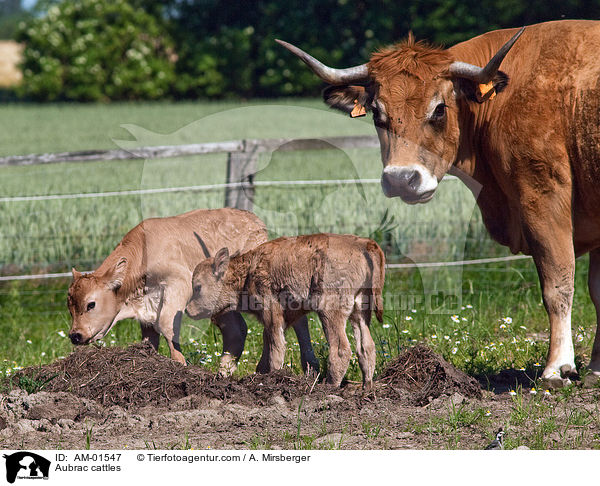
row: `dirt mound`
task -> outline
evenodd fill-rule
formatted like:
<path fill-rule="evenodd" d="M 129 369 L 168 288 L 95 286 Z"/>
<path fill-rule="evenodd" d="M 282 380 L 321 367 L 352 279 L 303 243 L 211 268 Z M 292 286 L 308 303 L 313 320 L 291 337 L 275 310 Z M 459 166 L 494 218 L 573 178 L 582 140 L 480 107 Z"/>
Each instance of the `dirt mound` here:
<path fill-rule="evenodd" d="M 247 405 L 264 405 L 275 395 L 280 395 L 288 401 L 307 393 L 313 383 L 311 380 L 282 371 L 266 375 L 253 375 L 240 380 L 216 378 L 215 374 L 196 366 L 184 366 L 158 354 L 148 343 L 138 343 L 125 348 L 116 347 L 106 348 L 85 347 L 77 350 L 67 357 L 45 366 L 23 369 L 12 378 L 12 385 L 51 392 L 70 392 L 80 397 L 96 400 L 104 406 L 119 405 L 128 408 L 132 406 L 140 407 L 149 405 L 164 406 L 184 397 L 195 395 L 208 399 L 217 399 L 225 402 Z"/>
<path fill-rule="evenodd" d="M 451 395 L 456 392 L 466 397 L 482 398 L 479 382 L 456 368 L 424 345 L 417 345 L 401 354 L 380 374 L 379 381 L 408 392 L 412 397 L 412 401 L 419 405 L 426 405 L 432 400 L 444 394 Z"/>
<path fill-rule="evenodd" d="M 226 380 L 217 382 L 214 375 L 196 367 L 186 367 L 158 354 L 148 343 L 138 343 L 125 348 L 114 347 L 106 348 L 87 347 L 78 349 L 67 357 L 46 366 L 21 370 L 13 379 L 13 385 L 23 384 L 23 378 L 29 384 L 39 384 L 44 391 L 56 392 L 67 391 L 81 397 L 96 400 L 103 405 L 118 405 L 127 407 L 133 404 L 144 404 L 163 405 L 192 394 L 200 394 L 224 400 L 238 391 L 231 389 L 236 385 Z"/>
<path fill-rule="evenodd" d="M 159 354 L 147 343 L 138 343 L 125 348 L 116 347 L 106 348 L 87 347 L 78 349 L 67 357 L 45 366 L 21 370 L 12 379 L 12 384 L 30 391 L 69 392 L 80 398 L 95 400 L 103 406 L 118 405 L 127 408 L 149 406 L 167 406 L 185 397 L 193 396 L 195 400 L 205 403 L 212 399 L 248 406 L 267 405 L 280 397 L 289 402 L 310 393 L 316 397 L 339 393 L 346 399 L 355 398 L 360 401 L 360 391 L 355 387 L 339 390 L 322 383 L 316 383 L 312 377 L 299 376 L 283 370 L 265 375 L 252 375 L 239 379 L 222 379 L 198 366 L 183 366 Z M 444 394 L 450 395 L 457 392 L 466 397 L 481 397 L 480 386 L 477 381 L 457 369 L 425 346 L 420 345 L 406 351 L 395 359 L 383 372 L 376 383 L 376 394 L 399 402 L 423 405 Z"/>

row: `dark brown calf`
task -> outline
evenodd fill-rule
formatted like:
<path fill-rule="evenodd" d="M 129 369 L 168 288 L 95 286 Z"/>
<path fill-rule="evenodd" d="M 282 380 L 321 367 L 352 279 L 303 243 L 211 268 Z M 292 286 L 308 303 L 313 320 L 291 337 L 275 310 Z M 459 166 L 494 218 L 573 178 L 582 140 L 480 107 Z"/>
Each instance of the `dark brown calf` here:
<path fill-rule="evenodd" d="M 230 257 L 227 247 L 222 249 L 214 256 L 199 263 L 194 271 L 192 280 L 193 294 L 185 311 L 193 318 L 204 318 L 230 311 L 251 312 L 264 324 L 263 341 L 263 354 L 257 368 L 257 372 L 267 372 L 281 368 L 284 362 L 285 346 L 284 330 L 303 316 L 312 311 L 316 312 L 320 319 L 330 348 L 327 379 L 328 383 L 339 386 L 346 372 L 352 353 L 345 330 L 347 319 L 351 321 L 355 338 L 359 363 L 363 376 L 363 385 L 366 390 L 371 389 L 375 363 L 375 346 L 369 331 L 371 312 L 375 311 L 377 318 L 381 323 L 383 310 L 382 291 L 385 275 L 385 256 L 377 243 L 372 240 L 351 235 L 317 234 L 295 237 L 283 237 L 263 244 L 241 255 Z"/>

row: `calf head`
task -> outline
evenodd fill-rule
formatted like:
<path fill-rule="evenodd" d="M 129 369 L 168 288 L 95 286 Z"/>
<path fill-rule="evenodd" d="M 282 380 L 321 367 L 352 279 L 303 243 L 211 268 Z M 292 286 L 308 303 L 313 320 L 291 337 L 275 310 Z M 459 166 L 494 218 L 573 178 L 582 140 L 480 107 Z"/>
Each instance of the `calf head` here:
<path fill-rule="evenodd" d="M 103 338 L 115 323 L 115 319 L 121 310 L 124 303 L 118 292 L 122 285 L 128 261 L 122 257 L 110 270 L 102 274 L 83 274 L 74 269 L 72 270 L 73 280 L 69 288 L 67 303 L 72 320 L 69 336 L 73 344 L 78 345 L 86 344 Z"/>
<path fill-rule="evenodd" d="M 193 294 L 186 307 L 186 312 L 191 318 L 196 319 L 208 318 L 218 313 L 222 310 L 221 303 L 224 299 L 224 294 L 227 290 L 222 281 L 230 261 L 230 256 L 227 248 L 222 248 L 212 257 L 206 259 L 199 263 L 194 270 L 192 280 Z"/>
<path fill-rule="evenodd" d="M 455 60 L 450 51 L 417 42 L 410 35 L 407 41 L 373 54 L 369 63 L 346 69 L 330 68 L 298 48 L 282 41 L 277 41 L 299 57 L 324 81 L 330 85 L 323 92 L 325 103 L 356 118 L 371 110 L 381 146 L 381 156 L 384 168 L 381 179 L 382 190 L 387 197 L 398 197 L 410 204 L 428 202 L 433 196 L 439 182 L 457 159 L 461 132 L 459 102 L 460 98 L 479 103 L 485 103 L 507 86 L 508 77 L 498 69 L 501 62 L 523 31 L 521 28 L 493 57 L 484 68 Z"/>

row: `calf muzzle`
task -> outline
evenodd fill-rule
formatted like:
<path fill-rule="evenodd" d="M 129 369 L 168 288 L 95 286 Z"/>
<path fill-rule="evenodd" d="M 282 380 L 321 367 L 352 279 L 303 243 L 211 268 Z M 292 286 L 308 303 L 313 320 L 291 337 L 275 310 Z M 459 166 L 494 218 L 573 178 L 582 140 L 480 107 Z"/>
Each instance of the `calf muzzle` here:
<path fill-rule="evenodd" d="M 72 333 L 68 335 L 70 336 L 69 337 L 73 345 L 78 345 L 82 344 L 83 340 L 82 335 L 79 333 Z"/>

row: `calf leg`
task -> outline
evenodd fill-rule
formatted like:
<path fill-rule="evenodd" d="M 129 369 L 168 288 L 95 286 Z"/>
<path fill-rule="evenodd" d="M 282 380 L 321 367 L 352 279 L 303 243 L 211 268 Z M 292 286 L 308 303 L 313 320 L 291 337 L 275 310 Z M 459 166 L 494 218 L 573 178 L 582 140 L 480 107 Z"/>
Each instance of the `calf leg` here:
<path fill-rule="evenodd" d="M 266 308 L 262 313 L 261 320 L 264 326 L 263 335 L 263 353 L 257 367 L 257 373 L 268 373 L 282 368 L 284 363 L 286 342 L 284 332 L 285 326 L 285 322 L 282 310 L 279 308 L 271 309 Z"/>
<path fill-rule="evenodd" d="M 243 351 L 247 334 L 247 324 L 239 312 L 228 312 L 214 317 L 213 321 L 220 330 L 223 337 L 223 352 L 221 358 L 218 375 L 222 376 L 230 376 L 237 368 L 237 363 Z"/>
<path fill-rule="evenodd" d="M 338 310 L 326 312 L 319 312 L 319 317 L 322 323 L 324 332 L 329 345 L 328 369 L 326 382 L 339 387 L 346 373 L 350 360 L 352 354 L 350 344 L 345 331 L 348 313 Z"/>
<path fill-rule="evenodd" d="M 293 325 L 294 330 L 298 340 L 300 351 L 300 355 L 302 368 L 305 374 L 309 375 L 314 373 L 315 374 L 319 374 L 320 365 L 319 361 L 315 356 L 311 341 L 308 324 L 308 320 L 306 314 L 297 320 Z"/>
<path fill-rule="evenodd" d="M 371 310 L 365 310 L 355 307 L 350 317 L 351 322 L 353 327 L 353 331 L 356 343 L 356 348 L 360 367 L 363 377 L 363 388 L 366 392 L 371 391 L 373 384 L 372 380 L 375 368 L 376 362 L 375 344 L 373 340 L 369 329 L 371 317 Z"/>
<path fill-rule="evenodd" d="M 158 332 L 150 325 L 141 324 L 142 341 L 148 341 L 152 345 L 155 350 L 158 350 L 160 337 L 160 333 Z"/>
<path fill-rule="evenodd" d="M 183 313 L 190 293 L 189 289 L 190 285 L 187 281 L 170 281 L 169 283 L 161 288 L 160 302 L 158 303 L 157 318 L 158 328 L 166 340 L 169 347 L 171 360 L 172 359 L 185 365 L 186 361 L 181 351 L 180 344 L 180 332 Z"/>
<path fill-rule="evenodd" d="M 590 258 L 588 280 L 588 285 L 591 298 L 596 310 L 597 320 L 597 328 L 590 361 L 589 368 L 594 374 L 600 376 L 600 248 L 590 251 Z"/>
<path fill-rule="evenodd" d="M 186 365 L 186 361 L 184 356 L 181 351 L 180 342 L 180 334 L 181 322 L 183 314 L 182 310 L 170 309 L 163 309 L 159 317 L 159 326 L 161 333 L 166 340 L 169 347 L 171 359 Z"/>

